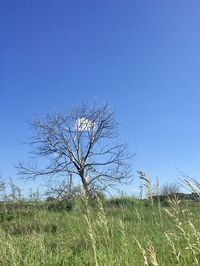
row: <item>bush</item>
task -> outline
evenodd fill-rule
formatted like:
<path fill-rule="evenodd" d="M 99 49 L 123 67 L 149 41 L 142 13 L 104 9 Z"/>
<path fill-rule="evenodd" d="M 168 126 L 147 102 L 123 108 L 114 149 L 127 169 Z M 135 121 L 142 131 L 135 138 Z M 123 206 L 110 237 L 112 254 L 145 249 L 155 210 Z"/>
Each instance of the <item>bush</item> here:
<path fill-rule="evenodd" d="M 126 206 L 132 205 L 136 203 L 136 199 L 134 197 L 128 196 L 120 196 L 122 197 L 117 197 L 111 198 L 107 200 L 106 201 L 106 205 L 111 206 L 117 207 Z"/>
<path fill-rule="evenodd" d="M 45 205 L 47 210 L 52 211 L 70 211 L 74 208 L 74 204 L 73 200 L 61 200 L 53 199 L 49 200 L 49 199 L 47 200 Z"/>

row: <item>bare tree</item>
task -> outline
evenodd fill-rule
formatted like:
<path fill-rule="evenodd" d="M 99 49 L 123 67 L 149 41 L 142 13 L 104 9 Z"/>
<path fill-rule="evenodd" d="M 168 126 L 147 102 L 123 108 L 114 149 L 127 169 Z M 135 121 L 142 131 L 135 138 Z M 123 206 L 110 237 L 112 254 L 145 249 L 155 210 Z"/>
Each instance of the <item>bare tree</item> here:
<path fill-rule="evenodd" d="M 163 185 L 161 189 L 161 195 L 168 196 L 168 195 L 172 195 L 176 194 L 180 192 L 180 186 L 176 183 L 170 183 L 172 184 L 167 183 Z"/>
<path fill-rule="evenodd" d="M 119 182 L 127 181 L 131 176 L 130 166 L 129 162 L 132 157 L 128 153 L 126 145 L 117 143 L 117 135 L 116 130 L 118 125 L 113 118 L 113 113 L 108 105 L 100 105 L 94 104 L 90 107 L 84 104 L 77 106 L 66 114 L 61 113 L 47 114 L 44 119 L 36 119 L 30 123 L 34 131 L 33 139 L 30 143 L 33 148 L 30 153 L 34 155 L 30 163 L 19 163 L 18 168 L 19 174 L 27 178 L 36 178 L 41 176 L 45 176 L 49 179 L 63 177 L 67 178 L 71 188 L 72 182 L 79 184 L 81 183 L 86 193 L 89 195 L 98 187 L 105 188 Z M 42 164 L 47 163 L 45 167 L 40 169 L 37 158 L 46 158 Z"/>

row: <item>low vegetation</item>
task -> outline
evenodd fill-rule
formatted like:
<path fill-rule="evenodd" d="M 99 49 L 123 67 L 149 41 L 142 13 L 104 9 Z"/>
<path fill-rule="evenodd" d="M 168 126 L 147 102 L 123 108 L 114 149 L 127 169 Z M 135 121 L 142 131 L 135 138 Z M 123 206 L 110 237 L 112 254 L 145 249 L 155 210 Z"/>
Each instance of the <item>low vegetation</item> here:
<path fill-rule="evenodd" d="M 45 201 L 40 201 L 37 197 L 27 201 L 15 197 L 6 201 L 2 201 L 0 205 L 0 242 L 1 246 L 0 253 L 0 265 L 25 265 L 101 265 L 143 265 L 147 266 L 190 265 L 199 265 L 200 261 L 200 203 L 197 196 L 194 192 L 186 197 L 179 193 L 166 196 L 157 195 L 152 198 L 140 199 L 125 196 L 107 199 L 99 196 L 91 202 L 81 195 L 77 196 L 71 201 L 60 201 L 50 198 Z M 147 191 L 152 191 L 150 186 Z"/>

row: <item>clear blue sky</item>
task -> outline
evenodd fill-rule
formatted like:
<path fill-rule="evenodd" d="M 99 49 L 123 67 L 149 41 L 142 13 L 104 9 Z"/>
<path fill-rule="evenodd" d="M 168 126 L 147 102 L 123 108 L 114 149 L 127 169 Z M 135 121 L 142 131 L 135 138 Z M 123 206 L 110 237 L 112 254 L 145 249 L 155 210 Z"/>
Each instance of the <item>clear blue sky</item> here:
<path fill-rule="evenodd" d="M 188 1 L 184 0 L 140 0 L 136 1 L 108 0 L 93 1 L 81 0 L 66 1 L 38 0 L 31 1 L 23 0 L 1 0 L 0 5 L 0 29 L 1 35 L 0 52 L 0 172 L 4 177 L 11 176 L 15 177 L 16 171 L 13 166 L 19 161 L 26 160 L 28 156 L 27 152 L 29 147 L 21 143 L 28 141 L 31 135 L 27 120 L 53 110 L 68 108 L 81 101 L 102 103 L 107 102 L 115 109 L 116 118 L 120 124 L 119 133 L 121 139 L 128 143 L 130 150 L 137 153 L 134 162 L 134 173 L 138 170 L 143 170 L 153 177 L 158 176 L 161 182 L 172 182 L 176 176 L 178 168 L 197 178 L 200 176 L 200 6 L 199 0 Z M 136 191 L 138 184 L 133 185 L 126 189 L 131 193 Z"/>

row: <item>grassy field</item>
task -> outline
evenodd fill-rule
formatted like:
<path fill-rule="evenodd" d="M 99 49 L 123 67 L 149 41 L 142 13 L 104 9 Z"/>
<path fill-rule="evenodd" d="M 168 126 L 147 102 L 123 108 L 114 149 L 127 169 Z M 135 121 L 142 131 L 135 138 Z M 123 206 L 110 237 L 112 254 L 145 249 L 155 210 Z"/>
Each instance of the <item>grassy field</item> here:
<path fill-rule="evenodd" d="M 129 199 L 123 204 L 111 204 L 97 200 L 96 204 L 91 205 L 86 201 L 78 202 L 73 210 L 69 211 L 52 211 L 34 205 L 26 207 L 18 204 L 14 211 L 8 211 L 8 206 L 3 206 L 4 210 L 1 211 L 0 234 L 0 265 L 20 265 L 18 266 L 29 265 L 35 266 L 44 265 L 123 265 L 148 265 L 154 266 L 159 265 L 164 266 L 174 265 L 187 266 L 200 265 L 200 206 L 198 202 L 190 204 L 177 200 L 179 199 L 175 197 L 170 199 L 167 206 L 161 206 L 158 201 L 152 206 L 145 203 L 145 201 L 133 199 Z"/>

